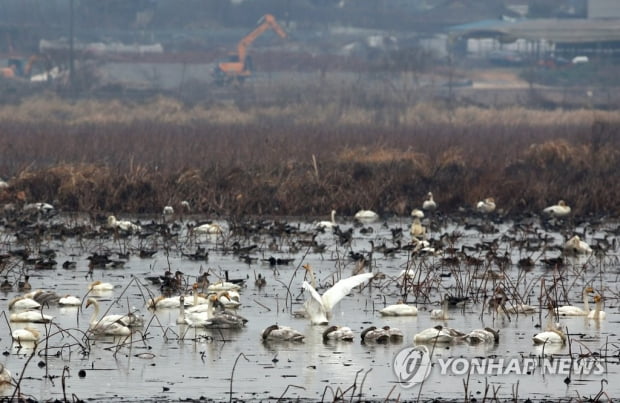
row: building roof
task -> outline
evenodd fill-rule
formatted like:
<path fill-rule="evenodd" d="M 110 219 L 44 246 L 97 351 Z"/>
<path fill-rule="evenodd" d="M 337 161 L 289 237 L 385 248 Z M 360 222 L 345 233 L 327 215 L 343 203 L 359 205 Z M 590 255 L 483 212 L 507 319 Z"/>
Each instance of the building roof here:
<path fill-rule="evenodd" d="M 538 40 L 543 39 L 557 43 L 583 43 L 620 41 L 620 19 L 537 19 L 533 20 L 521 20 L 513 22 L 498 20 L 494 23 L 487 21 L 453 27 L 448 31 L 452 34 L 467 37 L 493 37 L 507 41 L 521 38 L 522 39 Z"/>

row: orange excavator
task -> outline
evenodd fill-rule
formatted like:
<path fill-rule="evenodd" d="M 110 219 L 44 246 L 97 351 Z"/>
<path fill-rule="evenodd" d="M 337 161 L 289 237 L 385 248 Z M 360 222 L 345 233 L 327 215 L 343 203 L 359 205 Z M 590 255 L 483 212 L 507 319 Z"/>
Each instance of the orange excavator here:
<path fill-rule="evenodd" d="M 25 63 L 23 59 L 17 58 L 11 58 L 9 59 L 6 67 L 0 69 L 0 76 L 6 78 L 13 79 L 20 78 L 30 80 L 30 78 L 34 65 L 42 61 L 44 65 L 44 70 L 46 71 L 50 69 L 50 62 L 48 58 L 42 55 L 36 54 L 30 56 Z"/>
<path fill-rule="evenodd" d="M 277 22 L 274 16 L 270 14 L 266 14 L 261 18 L 257 27 L 251 32 L 239 41 L 236 52 L 230 55 L 229 60 L 220 63 L 216 66 L 214 74 L 217 82 L 221 84 L 240 83 L 252 74 L 252 65 L 250 57 L 246 55 L 248 47 L 263 33 L 269 29 L 273 29 L 281 38 L 286 38 L 287 34 L 281 26 Z"/>

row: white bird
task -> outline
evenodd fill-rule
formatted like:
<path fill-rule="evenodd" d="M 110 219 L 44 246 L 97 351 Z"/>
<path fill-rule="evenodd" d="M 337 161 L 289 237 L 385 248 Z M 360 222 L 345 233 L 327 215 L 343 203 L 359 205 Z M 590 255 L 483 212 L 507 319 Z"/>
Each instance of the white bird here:
<path fill-rule="evenodd" d="M 312 324 L 327 324 L 329 319 L 332 315 L 332 311 L 335 305 L 345 296 L 350 293 L 353 288 L 366 282 L 374 277 L 374 273 L 365 273 L 342 279 L 337 282 L 330 288 L 321 295 L 316 290 L 314 285 L 304 281 L 302 285 L 303 289 L 309 291 L 311 297 L 304 303 L 304 307 L 311 320 Z M 313 284 L 315 283 L 314 276 L 311 266 L 307 264 L 303 266 L 310 274 Z"/>
<path fill-rule="evenodd" d="M 581 240 L 578 235 L 574 235 L 565 243 L 563 248 L 565 253 L 578 255 L 583 254 L 591 254 L 593 250 L 585 241 Z"/>
<path fill-rule="evenodd" d="M 411 216 L 414 217 L 421 219 L 424 218 L 424 213 L 422 210 L 415 208 L 411 211 Z"/>
<path fill-rule="evenodd" d="M 26 326 L 25 328 L 13 330 L 12 335 L 13 340 L 19 343 L 24 342 L 35 342 L 39 341 L 41 335 L 39 330 Z"/>
<path fill-rule="evenodd" d="M 27 212 L 38 212 L 47 213 L 53 210 L 54 210 L 54 208 L 51 204 L 43 202 L 35 202 L 37 203 L 32 203 L 26 204 L 23 206 L 23 210 Z"/>
<path fill-rule="evenodd" d="M 2 364 L 0 364 L 0 387 L 3 386 L 7 385 L 12 383 L 12 376 L 9 370 Z"/>
<path fill-rule="evenodd" d="M 282 326 L 275 324 L 266 328 L 262 331 L 261 336 L 263 341 L 302 341 L 305 337 L 302 333 L 290 327 L 286 326 Z"/>
<path fill-rule="evenodd" d="M 210 313 L 206 311 L 198 312 L 186 312 L 185 307 L 184 301 L 184 297 L 181 295 L 179 306 L 179 315 L 177 319 L 177 324 L 183 324 L 188 325 L 191 327 L 205 327 L 211 324 L 209 317 Z"/>
<path fill-rule="evenodd" d="M 426 233 L 426 229 L 422 224 L 419 217 L 414 217 L 413 221 L 410 228 L 410 234 L 411 236 L 416 238 L 423 239 L 424 238 Z"/>
<path fill-rule="evenodd" d="M 380 310 L 379 313 L 384 316 L 415 316 L 419 313 L 417 307 L 406 304 L 401 300 L 400 300 L 395 304 L 390 305 Z"/>
<path fill-rule="evenodd" d="M 588 299 L 588 294 L 594 292 L 594 288 L 588 286 L 583 288 L 582 297 L 584 307 L 582 308 L 575 306 L 571 305 L 567 305 L 558 307 L 557 311 L 560 316 L 587 316 L 590 312 L 589 304 Z"/>
<path fill-rule="evenodd" d="M 444 296 L 444 298 L 442 302 L 442 309 L 434 309 L 432 310 L 430 315 L 431 319 L 438 320 L 446 320 L 450 319 L 448 315 L 448 310 L 449 300 L 447 296 Z"/>
<path fill-rule="evenodd" d="M 422 208 L 424 210 L 435 210 L 437 207 L 437 203 L 434 201 L 432 192 L 428 192 L 428 193 L 423 203 Z"/>
<path fill-rule="evenodd" d="M 12 322 L 21 322 L 42 323 L 48 323 L 52 321 L 53 317 L 49 315 L 43 314 L 37 310 L 29 310 L 21 312 L 14 313 L 9 316 L 9 320 Z"/>
<path fill-rule="evenodd" d="M 392 327 L 386 325 L 381 328 L 387 333 L 388 337 L 391 342 L 398 342 L 403 340 L 404 338 L 404 333 L 400 329 Z"/>
<path fill-rule="evenodd" d="M 219 224 L 215 223 L 206 223 L 199 226 L 193 228 L 192 231 L 193 232 L 197 234 L 204 234 L 217 235 L 222 234 L 223 230 L 221 226 Z"/>
<path fill-rule="evenodd" d="M 123 336 L 127 336 L 131 334 L 131 330 L 128 326 L 128 322 L 129 320 L 127 315 L 114 314 L 105 316 L 98 320 L 99 312 L 99 305 L 97 300 L 93 298 L 88 298 L 85 308 L 94 305 L 94 311 L 89 321 L 89 330 L 95 334 L 104 335 Z"/>
<path fill-rule="evenodd" d="M 499 340 L 499 331 L 493 329 L 488 327 L 483 328 L 485 329 L 476 329 L 467 334 L 463 339 L 470 344 L 476 344 L 497 343 Z"/>
<path fill-rule="evenodd" d="M 567 338 L 565 333 L 558 327 L 556 327 L 539 333 L 533 336 L 533 340 L 534 344 L 538 345 L 543 344 L 564 344 Z"/>
<path fill-rule="evenodd" d="M 174 214 L 174 209 L 172 206 L 168 205 L 166 206 L 164 206 L 162 213 L 165 216 L 169 216 Z"/>
<path fill-rule="evenodd" d="M 337 225 L 335 218 L 336 214 L 336 210 L 332 210 L 331 213 L 331 221 L 320 221 L 315 223 L 314 226 L 315 229 L 331 230 L 332 229 Z"/>
<path fill-rule="evenodd" d="M 98 280 L 89 284 L 88 289 L 91 291 L 110 291 L 114 289 L 114 285 L 110 283 L 104 282 Z"/>
<path fill-rule="evenodd" d="M 382 328 L 378 328 L 375 326 L 370 326 L 362 331 L 360 336 L 363 343 L 386 343 L 390 341 L 390 336 L 386 330 Z"/>
<path fill-rule="evenodd" d="M 12 299 L 9 303 L 9 310 L 23 310 L 38 309 L 42 306 L 35 300 L 24 296 L 20 296 Z"/>
<path fill-rule="evenodd" d="M 488 197 L 483 200 L 478 202 L 476 206 L 477 211 L 487 214 L 492 212 L 496 209 L 496 205 L 495 201 L 493 197 Z"/>
<path fill-rule="evenodd" d="M 599 295 L 595 295 L 594 300 L 596 304 L 595 309 L 589 312 L 587 317 L 589 318 L 587 319 L 598 320 L 605 320 L 606 318 L 606 313 L 602 309 L 603 300 L 601 296 Z"/>
<path fill-rule="evenodd" d="M 118 229 L 125 232 L 141 232 L 141 227 L 129 221 L 125 220 L 117 220 L 114 215 L 110 215 L 107 220 L 108 226 L 114 229 Z"/>
<path fill-rule="evenodd" d="M 456 338 L 451 333 L 447 331 L 440 325 L 434 327 L 426 329 L 414 335 L 413 339 L 415 344 L 432 343 L 451 343 Z"/>
<path fill-rule="evenodd" d="M 379 215 L 375 212 L 371 210 L 359 210 L 354 216 L 355 219 L 361 222 L 366 223 L 370 223 L 376 221 L 379 217 Z"/>
<path fill-rule="evenodd" d="M 66 296 L 60 298 L 58 302 L 60 306 L 80 306 L 82 303 L 81 299 L 75 296 L 70 295 L 66 295 Z"/>
<path fill-rule="evenodd" d="M 328 341 L 332 340 L 337 341 L 353 341 L 354 335 L 352 331 L 349 327 L 341 326 L 334 326 L 336 325 L 328 327 L 322 334 L 323 338 L 323 341 Z"/>
<path fill-rule="evenodd" d="M 229 291 L 237 291 L 241 289 L 241 286 L 237 284 L 231 282 L 223 281 L 224 280 L 213 283 L 211 283 L 207 288 L 207 292 Z"/>
<path fill-rule="evenodd" d="M 566 204 L 564 200 L 559 200 L 559 202 L 555 205 L 550 206 L 543 209 L 543 213 L 544 213 L 553 217 L 563 217 L 571 213 L 571 208 Z"/>

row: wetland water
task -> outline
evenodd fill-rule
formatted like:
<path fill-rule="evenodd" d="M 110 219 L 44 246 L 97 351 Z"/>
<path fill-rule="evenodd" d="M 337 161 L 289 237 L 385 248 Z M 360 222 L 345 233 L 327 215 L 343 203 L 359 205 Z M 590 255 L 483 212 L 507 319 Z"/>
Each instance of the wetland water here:
<path fill-rule="evenodd" d="M 334 394 L 370 400 L 432 398 L 463 399 L 466 381 L 469 395 L 478 399 L 493 396 L 524 399 L 595 397 L 602 388 L 612 398 L 620 395 L 619 364 L 618 258 L 613 246 L 597 257 L 564 257 L 564 268 L 556 271 L 541 261 L 561 255 L 556 247 L 564 242 L 560 227 L 543 227 L 537 218 L 521 227 L 508 220 L 493 223 L 482 218 L 471 221 L 424 218 L 423 224 L 436 223 L 428 237 L 438 239 L 441 234 L 459 234 L 437 254 L 424 256 L 402 249 L 382 254 L 377 245 L 393 246 L 393 230 L 402 229 L 401 247 L 409 243 L 409 216 L 354 227 L 351 220 L 339 219 L 341 230 L 354 229 L 350 245 L 342 245 L 330 231 L 318 234 L 315 241 L 326 246 L 320 253 L 302 241 L 313 228 L 310 222 L 291 219 L 253 221 L 241 231 L 231 231 L 231 224 L 223 221 L 224 235 L 189 236 L 185 224 L 200 217 L 186 218 L 166 239 L 155 232 L 116 238 L 101 229 L 102 224 L 72 216 L 56 216 L 31 225 L 27 237 L 15 235 L 24 231 L 5 222 L 2 231 L 3 274 L 13 283 L 27 273 L 33 288 L 76 295 L 85 301 L 89 283 L 97 279 L 116 285 L 113 291 L 88 295 L 98 298 L 102 312 L 123 313 L 135 306 L 145 318 L 145 325 L 126 340 L 111 337 L 84 339 L 93 308 L 62 308 L 50 303 L 42 311 L 54 317 L 53 325 L 47 326 L 50 337 L 39 344 L 30 363 L 31 346 L 13 344 L 6 319 L 0 318 L 1 361 L 21 383 L 21 393 L 38 400 L 63 399 L 62 374 L 66 367 L 65 395 L 97 401 L 126 400 L 230 399 L 232 367 L 233 399 L 298 398 L 312 400 L 334 400 Z M 196 329 L 176 324 L 179 308 L 150 311 L 145 306 L 146 299 L 161 293 L 146 277 L 160 275 L 168 269 L 181 271 L 189 287 L 200 273 L 209 269 L 211 282 L 223 277 L 226 269 L 231 279 L 247 278 L 238 312 L 249 320 L 243 329 Z M 375 246 L 371 261 L 372 270 L 386 275 L 372 280 L 371 286 L 354 290 L 336 305 L 330 324 L 349 326 L 355 334 L 354 342 L 322 342 L 324 326 L 310 325 L 310 320 L 292 315 L 301 309 L 308 294 L 300 288 L 306 271 L 300 265 L 307 263 L 313 267 L 321 294 L 336 277 L 350 277 L 355 264 L 348 252 L 369 252 Z M 606 320 L 595 321 L 582 317 L 560 318 L 560 324 L 569 333 L 570 344 L 534 346 L 531 337 L 546 327 L 548 310 L 533 314 L 505 315 L 488 310 L 489 300 L 499 285 L 509 296 L 520 295 L 525 302 L 538 307 L 543 287 L 562 302 L 582 306 L 582 290 L 587 283 L 605 296 Z M 422 330 L 440 324 L 466 332 L 485 326 L 500 330 L 499 343 L 431 345 L 433 367 L 424 383 L 407 388 L 399 384 L 393 368 L 394 357 L 405 347 L 413 346 L 413 336 Z M 561 360 L 570 354 L 597 358 L 605 372 L 583 376 L 573 373 L 567 385 L 566 374 L 542 373 L 540 367 L 523 375 L 516 372 L 463 375 L 463 361 L 473 359 L 538 360 L 545 354 Z M 407 303 L 419 307 L 417 317 L 381 317 L 377 310 L 395 302 L 403 295 L 401 271 L 408 268 L 420 271 L 407 289 Z M 401 343 L 361 344 L 360 331 L 372 325 L 397 327 L 406 335 Z M 274 323 L 293 327 L 305 335 L 304 342 L 262 342 L 261 331 Z M 568 233 L 585 231 L 589 242 L 615 239 L 616 223 L 565 225 Z M 108 253 L 116 259 L 116 252 L 130 252 L 124 268 L 95 268 L 89 273 L 89 255 Z M 28 248 L 31 259 L 50 249 L 56 251 L 56 268 L 41 269 L 9 253 Z M 429 311 L 440 308 L 443 294 L 471 297 L 463 306 L 450 306 L 448 320 L 432 320 Z M 232 248 L 233 243 L 258 246 L 244 260 Z M 14 290 L 1 293 L 3 311 L 8 315 L 8 301 L 24 293 Z M 186 257 L 200 246 L 208 250 L 208 259 L 194 260 Z M 516 262 L 529 255 L 536 264 L 525 272 Z M 81 227 L 81 234 L 57 235 L 60 223 L 65 228 Z M 272 265 L 265 261 L 270 257 L 293 259 L 290 264 Z M 441 368 L 449 359 L 462 361 L 442 375 Z M 259 273 L 267 280 L 263 288 L 256 287 L 254 280 Z M 490 257 L 489 247 L 497 257 L 510 257 L 511 264 Z M 151 257 L 139 257 L 139 250 L 157 250 Z M 465 255 L 480 259 L 477 266 L 466 262 Z M 65 261 L 76 261 L 75 269 L 62 268 Z M 532 238 L 545 239 L 534 251 Z M 11 386 L 2 389 L 4 396 L 14 393 Z M 46 333 L 45 324 L 29 324 Z M 458 264 L 443 259 L 459 255 Z M 11 322 L 13 330 L 27 324 Z"/>

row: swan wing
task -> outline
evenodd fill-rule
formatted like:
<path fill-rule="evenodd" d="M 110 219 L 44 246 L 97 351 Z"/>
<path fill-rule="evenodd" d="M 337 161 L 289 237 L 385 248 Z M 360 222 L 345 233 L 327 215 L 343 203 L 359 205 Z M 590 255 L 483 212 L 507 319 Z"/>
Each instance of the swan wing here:
<path fill-rule="evenodd" d="M 327 312 L 330 312 L 337 303 L 345 296 L 350 293 L 353 288 L 369 280 L 374 277 L 374 273 L 365 273 L 342 279 L 337 282 L 329 289 L 324 293 L 321 299 L 324 307 Z"/>
<path fill-rule="evenodd" d="M 318 324 L 323 323 L 327 323 L 326 312 L 322 299 L 318 292 L 305 280 L 302 285 L 303 289 L 309 291 L 311 298 L 307 299 L 304 304 L 304 308 L 311 319 L 312 323 Z"/>

